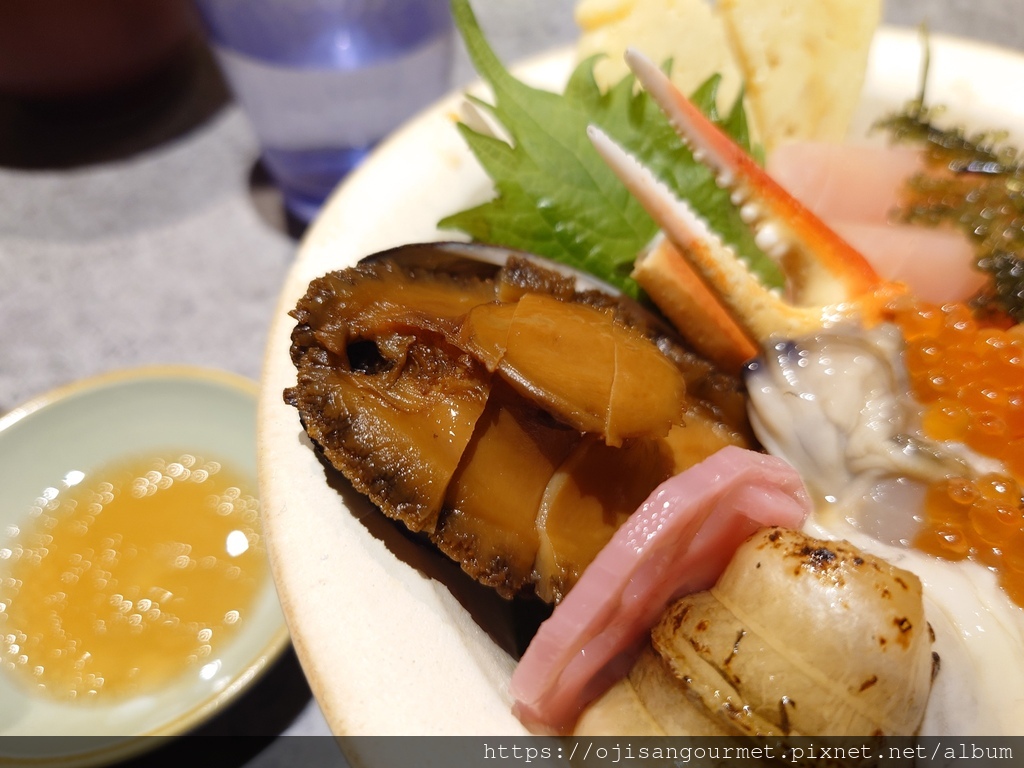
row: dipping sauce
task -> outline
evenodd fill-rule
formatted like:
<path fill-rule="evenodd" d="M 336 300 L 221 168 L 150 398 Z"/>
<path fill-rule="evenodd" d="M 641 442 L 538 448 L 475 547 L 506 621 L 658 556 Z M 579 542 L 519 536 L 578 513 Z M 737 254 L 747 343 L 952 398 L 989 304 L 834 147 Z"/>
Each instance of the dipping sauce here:
<path fill-rule="evenodd" d="M 259 503 L 247 476 L 217 461 L 184 453 L 134 459 L 89 474 L 71 470 L 57 486 L 45 489 L 27 512 L 24 526 L 10 528 L 0 542 L 0 667 L 33 689 L 61 700 L 109 700 L 152 690 L 186 673 L 212 680 L 218 674 L 220 650 L 246 622 L 247 613 L 268 569 L 259 529 Z"/>

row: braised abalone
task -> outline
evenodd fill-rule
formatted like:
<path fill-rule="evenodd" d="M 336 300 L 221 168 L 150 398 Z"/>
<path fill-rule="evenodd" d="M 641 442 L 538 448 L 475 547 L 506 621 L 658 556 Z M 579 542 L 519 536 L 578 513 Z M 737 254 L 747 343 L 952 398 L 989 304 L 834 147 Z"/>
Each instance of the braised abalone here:
<path fill-rule="evenodd" d="M 530 589 L 556 603 L 620 525 L 659 483 L 725 445 L 748 443 L 743 399 L 738 383 L 686 350 L 664 326 L 636 303 L 583 284 L 524 255 L 498 249 L 451 243 L 408 246 L 367 258 L 358 265 L 314 279 L 296 308 L 291 352 L 298 380 L 284 395 L 299 410 L 305 429 L 327 459 L 389 516 L 427 536 L 474 577 L 508 596 Z"/>

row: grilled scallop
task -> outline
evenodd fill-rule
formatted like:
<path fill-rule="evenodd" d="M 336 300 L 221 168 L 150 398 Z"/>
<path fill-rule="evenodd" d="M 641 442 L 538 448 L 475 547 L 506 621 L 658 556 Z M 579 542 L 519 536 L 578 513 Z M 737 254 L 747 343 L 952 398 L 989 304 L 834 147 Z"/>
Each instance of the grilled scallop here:
<path fill-rule="evenodd" d="M 639 735 L 702 735 L 815 736 L 914 735 L 921 723 L 937 667 L 931 630 L 925 619 L 920 580 L 913 574 L 860 551 L 845 542 L 821 541 L 794 530 L 765 527 L 743 544 L 713 588 L 682 597 L 671 605 L 651 632 L 651 643 L 625 679 L 590 707 L 578 723 L 577 732 L 593 733 L 619 711 Z"/>

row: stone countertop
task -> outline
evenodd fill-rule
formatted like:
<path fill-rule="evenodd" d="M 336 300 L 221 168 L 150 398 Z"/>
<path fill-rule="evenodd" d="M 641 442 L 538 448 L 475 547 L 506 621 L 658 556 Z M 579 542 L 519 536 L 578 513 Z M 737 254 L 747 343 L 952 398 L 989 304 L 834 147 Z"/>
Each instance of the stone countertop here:
<path fill-rule="evenodd" d="M 182 363 L 225 369 L 258 379 L 265 337 L 279 288 L 295 254 L 299 232 L 281 213 L 279 198 L 258 164 L 258 145 L 242 113 L 232 102 L 206 47 L 198 43 L 161 82 L 162 95 L 122 104 L 115 115 L 30 109 L 15 100 L 0 98 L 0 413 L 59 385 L 113 369 L 159 363 Z M 274 734 L 328 734 L 293 654 L 289 652 L 258 684 L 207 728 L 207 733 L 253 735 L 253 749 L 239 754 L 239 764 L 274 765 L 274 756 L 259 749 Z M 572 0 L 474 0 L 482 24 L 500 56 L 510 62 L 573 41 Z M 1010 0 L 889 0 L 886 21 L 911 27 L 926 19 L 931 29 L 1024 49 L 1024 19 Z M 460 48 L 453 66 L 452 88 L 472 80 L 473 72 Z"/>

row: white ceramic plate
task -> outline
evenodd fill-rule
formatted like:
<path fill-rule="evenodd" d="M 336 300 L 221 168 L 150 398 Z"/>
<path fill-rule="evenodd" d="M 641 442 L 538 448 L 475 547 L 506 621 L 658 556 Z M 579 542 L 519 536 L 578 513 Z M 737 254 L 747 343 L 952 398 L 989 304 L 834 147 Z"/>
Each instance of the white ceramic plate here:
<path fill-rule="evenodd" d="M 336 192 L 306 238 L 282 294 L 267 351 L 259 423 L 261 486 L 273 567 L 297 652 L 332 729 L 339 735 L 524 734 L 523 726 L 511 715 L 507 684 L 514 663 L 506 650 L 513 620 L 506 606 L 477 589 L 434 554 L 412 544 L 353 492 L 329 485 L 292 408 L 283 403 L 281 392 L 296 381 L 288 352 L 292 321 L 286 316 L 312 279 L 383 248 L 410 242 L 452 237 L 434 228 L 439 218 L 490 197 L 490 185 L 452 126 L 462 97 L 455 96 L 419 117 L 392 138 Z M 930 101 L 950 105 L 950 117 L 968 119 L 973 126 L 1024 129 L 1024 98 L 1011 97 L 1024 81 L 1024 56 L 979 44 L 933 36 Z M 882 29 L 874 44 L 863 101 L 851 134 L 861 137 L 877 117 L 897 109 L 917 93 L 921 48 L 916 32 Z M 566 51 L 535 61 L 519 72 L 528 82 L 559 88 L 573 63 Z"/>
<path fill-rule="evenodd" d="M 46 488 L 55 487 L 70 469 L 88 472 L 135 455 L 144 455 L 175 447 L 218 458 L 248 474 L 255 485 L 256 467 L 256 383 L 226 372 L 179 366 L 162 366 L 115 372 L 77 383 L 42 396 L 0 418 L 0 532 L 9 526 L 22 525 L 34 501 Z M 0 672 L 0 766 L 15 754 L 31 755 L 34 766 L 85 765 L 113 761 L 157 745 L 161 740 L 149 737 L 178 735 L 202 723 L 246 689 L 285 648 L 289 638 L 272 578 L 268 577 L 258 591 L 246 628 L 224 647 L 219 672 L 209 680 L 186 675 L 157 691 L 107 704 L 70 704 L 29 693 L 8 674 Z M 10 736 L 85 736 L 89 739 L 14 739 Z"/>

